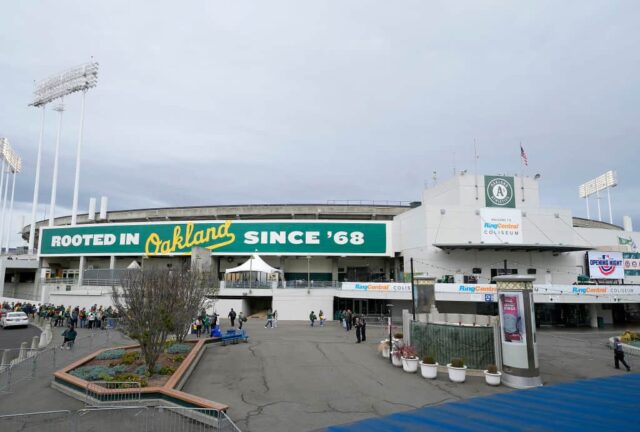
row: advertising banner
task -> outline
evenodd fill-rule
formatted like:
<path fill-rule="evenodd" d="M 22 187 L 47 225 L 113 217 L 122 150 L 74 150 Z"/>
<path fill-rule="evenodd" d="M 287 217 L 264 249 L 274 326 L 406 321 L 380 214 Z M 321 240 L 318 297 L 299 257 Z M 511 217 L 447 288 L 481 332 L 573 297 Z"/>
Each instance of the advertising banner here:
<path fill-rule="evenodd" d="M 487 244 L 523 244 L 522 221 L 522 214 L 520 210 L 510 209 L 500 209 L 482 208 L 480 211 L 481 233 L 481 241 Z"/>
<path fill-rule="evenodd" d="M 523 299 L 522 293 L 504 293 L 500 295 L 500 306 L 501 330 L 503 342 L 517 343 L 521 344 L 525 343 L 526 333 L 524 326 Z"/>
<path fill-rule="evenodd" d="M 588 258 L 589 274 L 592 279 L 624 279 L 623 257 L 621 252 L 616 252 L 588 251 Z"/>
<path fill-rule="evenodd" d="M 514 178 L 505 176 L 484 176 L 485 192 L 485 206 L 488 207 L 515 208 L 515 197 Z"/>
<path fill-rule="evenodd" d="M 226 220 L 228 221 L 161 222 L 122 224 L 100 224 L 60 227 L 47 227 L 40 229 L 40 256 L 117 255 L 139 255 L 156 256 L 189 255 L 193 247 L 202 247 L 210 250 L 213 255 L 245 254 L 284 255 L 391 255 L 388 228 L 388 222 L 345 222 L 273 221 L 263 222 Z"/>
<path fill-rule="evenodd" d="M 623 258 L 624 276 L 640 276 L 640 253 L 623 253 Z"/>
<path fill-rule="evenodd" d="M 384 282 L 380 283 L 358 282 L 343 282 L 341 286 L 343 290 L 375 291 L 378 292 L 411 292 L 411 283 L 390 283 Z"/>

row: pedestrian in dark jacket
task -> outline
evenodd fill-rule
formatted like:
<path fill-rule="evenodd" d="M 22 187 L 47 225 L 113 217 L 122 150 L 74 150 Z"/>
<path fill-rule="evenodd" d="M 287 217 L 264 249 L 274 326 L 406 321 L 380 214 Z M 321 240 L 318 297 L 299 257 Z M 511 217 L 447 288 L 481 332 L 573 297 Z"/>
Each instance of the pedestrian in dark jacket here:
<path fill-rule="evenodd" d="M 356 316 L 354 325 L 356 334 L 357 343 L 361 343 L 361 330 L 362 326 L 361 324 L 361 320 L 359 316 Z"/>
<path fill-rule="evenodd" d="M 228 317 L 230 321 L 232 327 L 234 327 L 235 323 L 236 313 L 232 307 L 228 315 Z"/>
<path fill-rule="evenodd" d="M 310 326 L 313 327 L 314 327 L 314 323 L 317 318 L 314 312 L 315 311 L 311 311 L 310 316 L 309 314 Z"/>
<path fill-rule="evenodd" d="M 624 358 L 624 352 L 622 346 L 618 337 L 614 338 L 614 356 L 615 368 L 618 369 L 620 368 L 619 365 L 620 362 L 626 367 L 627 371 L 630 371 L 630 368 Z"/>

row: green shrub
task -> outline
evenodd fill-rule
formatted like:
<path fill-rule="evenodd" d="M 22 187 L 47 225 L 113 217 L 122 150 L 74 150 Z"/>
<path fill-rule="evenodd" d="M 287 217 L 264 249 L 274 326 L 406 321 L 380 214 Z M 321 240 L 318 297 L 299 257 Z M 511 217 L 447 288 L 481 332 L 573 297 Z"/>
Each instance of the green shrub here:
<path fill-rule="evenodd" d="M 126 382 L 135 382 L 139 383 L 141 387 L 145 387 L 148 385 L 148 381 L 146 376 L 141 376 L 134 374 L 128 373 L 123 374 L 117 375 L 113 377 L 113 381 Z"/>
<path fill-rule="evenodd" d="M 176 369 L 172 367 L 168 366 L 164 366 L 158 369 L 157 368 L 157 373 L 161 375 L 172 375 L 175 371 Z"/>
<path fill-rule="evenodd" d="M 185 354 L 191 351 L 191 346 L 186 344 L 174 343 L 166 349 L 166 352 L 170 354 Z"/>
<path fill-rule="evenodd" d="M 496 374 L 498 372 L 497 367 L 497 366 L 493 364 L 489 364 L 487 367 L 487 372 L 491 374 Z"/>
<path fill-rule="evenodd" d="M 151 375 L 148 370 L 147 366 L 145 365 L 140 365 L 135 369 L 134 373 L 137 375 L 143 376 L 147 376 L 147 377 Z"/>
<path fill-rule="evenodd" d="M 130 351 L 125 353 L 122 357 L 122 363 L 128 365 L 132 364 L 137 360 L 140 358 L 140 352 L 136 351 Z"/>
<path fill-rule="evenodd" d="M 118 359 L 122 358 L 125 353 L 125 349 L 113 349 L 115 350 L 111 350 L 105 351 L 97 355 L 96 358 L 98 360 L 109 360 Z"/>
<path fill-rule="evenodd" d="M 127 366 L 123 364 L 122 364 L 109 368 L 111 376 L 112 375 L 116 375 L 121 374 L 127 372 Z"/>
<path fill-rule="evenodd" d="M 82 366 L 71 371 L 70 374 L 79 378 L 89 381 L 103 380 L 107 380 L 113 376 L 111 369 L 103 366 Z"/>
<path fill-rule="evenodd" d="M 459 368 L 463 368 L 464 366 L 464 360 L 460 358 L 453 358 L 451 361 L 451 366 L 454 367 Z"/>
<path fill-rule="evenodd" d="M 174 361 L 179 363 L 183 361 L 185 358 L 185 356 L 181 354 L 174 356 L 173 359 Z"/>
<path fill-rule="evenodd" d="M 436 363 L 433 357 L 434 356 L 426 355 L 428 356 L 424 356 L 422 361 L 423 361 L 424 364 L 434 365 Z"/>

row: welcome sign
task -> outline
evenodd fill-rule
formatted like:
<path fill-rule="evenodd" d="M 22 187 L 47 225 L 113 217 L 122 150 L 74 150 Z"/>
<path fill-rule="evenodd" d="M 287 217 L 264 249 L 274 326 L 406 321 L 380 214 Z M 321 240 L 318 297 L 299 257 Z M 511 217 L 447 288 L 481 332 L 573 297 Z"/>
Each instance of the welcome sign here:
<path fill-rule="evenodd" d="M 40 256 L 78 256 L 83 255 L 106 256 L 114 255 L 157 256 L 190 255 L 192 247 L 201 247 L 209 249 L 213 255 L 245 254 L 284 255 L 391 255 L 388 222 L 342 222 L 272 221 L 264 222 L 227 220 L 219 221 L 114 224 L 98 224 L 64 227 L 43 227 L 40 232 Z"/>

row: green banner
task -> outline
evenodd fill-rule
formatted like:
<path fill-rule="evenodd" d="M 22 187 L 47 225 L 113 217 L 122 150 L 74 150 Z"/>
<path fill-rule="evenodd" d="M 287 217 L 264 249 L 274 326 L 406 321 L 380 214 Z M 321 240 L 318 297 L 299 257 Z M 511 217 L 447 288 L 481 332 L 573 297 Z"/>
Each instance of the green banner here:
<path fill-rule="evenodd" d="M 514 178 L 505 176 L 484 176 L 485 192 L 485 206 L 488 207 L 515 208 L 515 197 Z"/>
<path fill-rule="evenodd" d="M 144 255 L 151 256 L 174 255 L 189 255 L 193 247 L 208 248 L 214 255 L 247 254 L 252 253 L 286 255 L 316 254 L 329 255 L 388 255 L 387 222 L 296 222 L 292 221 L 276 222 L 228 221 L 122 224 L 101 224 L 66 227 L 44 227 L 41 231 L 39 252 L 41 256 L 116 255 Z"/>

